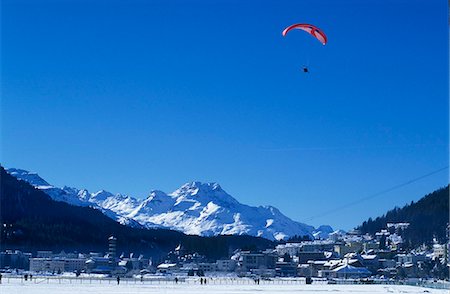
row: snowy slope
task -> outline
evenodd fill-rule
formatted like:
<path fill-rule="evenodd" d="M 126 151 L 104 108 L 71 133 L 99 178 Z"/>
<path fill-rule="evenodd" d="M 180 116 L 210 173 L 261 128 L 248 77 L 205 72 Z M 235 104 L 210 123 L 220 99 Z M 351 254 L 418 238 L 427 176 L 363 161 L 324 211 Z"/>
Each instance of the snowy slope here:
<path fill-rule="evenodd" d="M 102 211 L 107 216 L 117 221 L 122 224 L 134 227 L 139 227 L 143 226 L 131 219 L 129 219 L 120 213 L 117 213 L 108 207 L 113 205 L 111 204 L 121 198 L 126 200 L 127 197 L 124 197 L 119 194 L 115 195 L 105 191 L 101 191 L 91 194 L 86 189 L 78 190 L 80 189 L 65 186 L 62 188 L 55 187 L 44 180 L 38 174 L 21 169 L 10 168 L 5 170 L 17 179 L 25 181 L 49 195 L 53 200 L 65 202 L 72 205 L 79 206 L 89 206 Z M 127 201 L 123 201 L 122 207 L 126 205 Z"/>
<path fill-rule="evenodd" d="M 266 207 L 252 207 L 240 203 L 227 193 L 216 183 L 208 183 L 192 182 L 184 185 L 169 195 L 159 191 L 153 191 L 148 198 L 143 201 L 137 209 L 127 216 L 145 225 L 149 224 L 157 224 L 182 231 L 188 234 L 202 235 L 233 234 L 245 234 L 264 237 L 270 239 L 281 239 L 295 235 L 310 235 L 314 228 L 307 225 L 292 221 L 275 208 L 270 206 Z"/>
<path fill-rule="evenodd" d="M 101 210 L 104 214 L 126 225 L 135 226 L 144 226 L 149 228 L 162 227 L 181 231 L 187 234 L 207 236 L 222 234 L 245 234 L 262 237 L 273 240 L 285 239 L 295 235 L 302 235 L 326 237 L 328 233 L 334 231 L 328 226 L 321 226 L 316 230 L 311 226 L 294 221 L 284 215 L 277 209 L 271 206 L 264 206 L 254 207 L 242 204 L 223 190 L 218 183 L 188 182 L 172 193 L 168 194 L 161 191 L 152 191 L 146 199 L 141 200 L 119 194 L 115 194 L 102 190 L 95 193 L 68 187 L 60 188 L 54 187 L 34 173 L 18 169 L 6 169 L 9 173 L 17 178 L 25 181 L 48 194 L 52 199 L 69 203 L 73 205 L 88 206 Z"/>
<path fill-rule="evenodd" d="M 316 239 L 327 239 L 330 234 L 334 232 L 334 231 L 332 227 L 328 225 L 322 225 L 313 231 L 313 234 Z"/>

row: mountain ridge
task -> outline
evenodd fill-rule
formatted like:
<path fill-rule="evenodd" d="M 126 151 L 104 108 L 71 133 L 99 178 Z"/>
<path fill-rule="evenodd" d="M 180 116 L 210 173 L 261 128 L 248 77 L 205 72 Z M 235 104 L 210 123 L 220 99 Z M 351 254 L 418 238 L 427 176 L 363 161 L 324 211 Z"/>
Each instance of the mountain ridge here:
<path fill-rule="evenodd" d="M 275 242 L 266 239 L 249 236 L 222 236 L 206 237 L 187 235 L 177 231 L 162 229 L 134 228 L 120 224 L 97 209 L 72 205 L 62 201 L 55 201 L 49 195 L 25 182 L 10 175 L 0 165 L 0 251 L 13 248 L 34 253 L 39 250 L 86 252 L 107 252 L 108 245 L 107 240 L 112 235 L 117 238 L 117 246 L 118 252 L 136 253 L 144 254 L 157 260 L 166 256 L 168 252 L 182 244 L 188 254 L 198 253 L 211 260 L 229 257 L 229 253 L 236 249 L 245 248 L 253 248 L 257 250 L 275 247 Z"/>
<path fill-rule="evenodd" d="M 95 208 L 101 211 L 106 215 L 122 224 L 137 227 L 174 229 L 189 234 L 204 236 L 225 235 L 249 235 L 266 238 L 272 240 L 283 240 L 295 235 L 307 236 L 313 238 L 315 236 L 326 237 L 330 229 L 324 230 L 322 225 L 318 231 L 312 226 L 294 221 L 280 212 L 275 206 L 260 206 L 256 207 L 242 204 L 229 194 L 216 182 L 206 183 L 195 181 L 186 183 L 170 194 L 154 189 L 144 200 L 120 194 L 114 194 L 104 190 L 91 193 L 85 189 L 80 189 L 68 187 L 58 188 L 48 183 L 36 173 L 10 167 L 7 172 L 17 178 L 25 181 L 50 196 L 53 200 L 65 202 L 77 206 L 87 206 Z"/>

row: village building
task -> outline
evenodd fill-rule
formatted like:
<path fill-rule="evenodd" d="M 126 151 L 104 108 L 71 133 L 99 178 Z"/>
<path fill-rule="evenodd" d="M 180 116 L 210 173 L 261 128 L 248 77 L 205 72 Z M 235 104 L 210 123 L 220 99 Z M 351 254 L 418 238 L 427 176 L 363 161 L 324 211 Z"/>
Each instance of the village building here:
<path fill-rule="evenodd" d="M 249 271 L 252 269 L 274 269 L 278 258 L 277 254 L 272 250 L 267 250 L 259 253 L 245 252 L 241 252 L 240 257 L 240 262 L 241 270 L 245 271 Z"/>
<path fill-rule="evenodd" d="M 226 272 L 230 272 L 235 270 L 237 265 L 237 261 L 232 259 L 224 259 L 226 260 L 221 259 L 223 260 L 218 260 L 216 261 L 217 267 L 217 271 Z"/>

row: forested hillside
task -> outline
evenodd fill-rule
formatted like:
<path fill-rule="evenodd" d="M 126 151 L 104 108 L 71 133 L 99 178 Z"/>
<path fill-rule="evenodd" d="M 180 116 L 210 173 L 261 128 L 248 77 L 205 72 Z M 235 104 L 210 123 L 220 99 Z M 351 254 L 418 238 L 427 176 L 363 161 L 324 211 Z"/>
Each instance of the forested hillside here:
<path fill-rule="evenodd" d="M 402 208 L 397 207 L 392 210 L 388 211 L 385 215 L 378 217 L 374 220 L 370 218 L 357 228 L 363 233 L 373 234 L 378 231 L 386 227 L 387 223 L 400 222 L 407 222 L 411 225 L 402 232 L 402 237 L 406 240 L 405 245 L 412 248 L 424 244 L 430 244 L 435 236 L 440 243 L 446 241 L 446 231 L 449 220 L 449 185 L 425 196 L 417 202 L 412 202 Z"/>

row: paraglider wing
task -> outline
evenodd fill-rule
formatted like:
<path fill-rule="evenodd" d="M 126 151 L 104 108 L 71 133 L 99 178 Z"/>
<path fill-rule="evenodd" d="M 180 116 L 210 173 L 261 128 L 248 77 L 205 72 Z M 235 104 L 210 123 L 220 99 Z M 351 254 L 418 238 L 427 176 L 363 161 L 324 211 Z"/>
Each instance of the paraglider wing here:
<path fill-rule="evenodd" d="M 304 31 L 310 34 L 320 41 L 324 46 L 327 42 L 327 38 L 324 32 L 320 29 L 313 25 L 309 24 L 293 24 L 285 29 L 282 33 L 283 36 L 287 36 L 285 35 L 290 31 L 294 29 L 299 29 Z"/>

